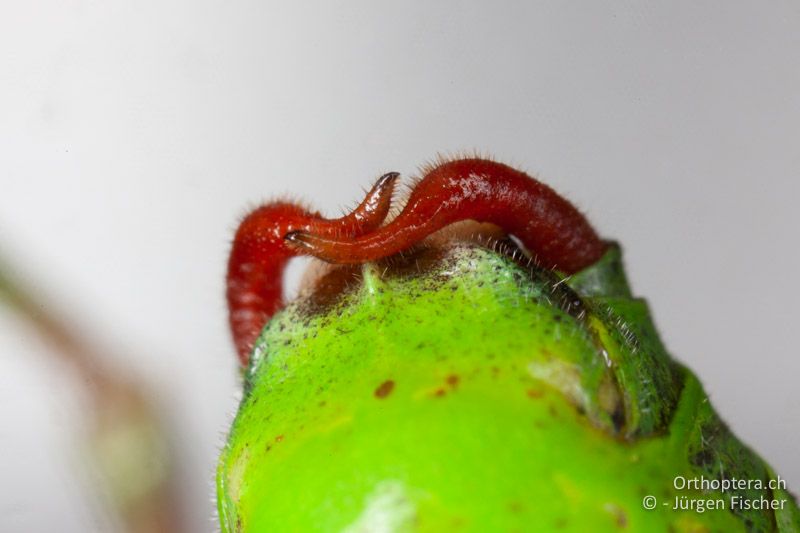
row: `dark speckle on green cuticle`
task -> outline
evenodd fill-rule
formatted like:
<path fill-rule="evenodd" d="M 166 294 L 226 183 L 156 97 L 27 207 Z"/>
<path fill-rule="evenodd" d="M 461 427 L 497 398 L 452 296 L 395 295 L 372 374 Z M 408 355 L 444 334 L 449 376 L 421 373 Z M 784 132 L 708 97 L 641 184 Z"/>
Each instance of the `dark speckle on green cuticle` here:
<path fill-rule="evenodd" d="M 374 392 L 374 396 L 380 399 L 385 398 L 390 395 L 395 385 L 394 381 L 390 380 L 386 380 L 377 387 Z"/>

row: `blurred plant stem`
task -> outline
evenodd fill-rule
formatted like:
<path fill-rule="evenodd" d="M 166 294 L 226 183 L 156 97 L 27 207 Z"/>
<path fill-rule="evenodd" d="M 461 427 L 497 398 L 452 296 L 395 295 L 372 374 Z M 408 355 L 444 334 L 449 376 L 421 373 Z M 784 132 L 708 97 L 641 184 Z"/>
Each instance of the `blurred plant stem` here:
<path fill-rule="evenodd" d="M 184 531 L 172 474 L 174 465 L 168 430 L 158 415 L 160 411 L 152 403 L 143 384 L 113 369 L 108 359 L 90 342 L 68 327 L 65 322 L 8 273 L 9 269 L 0 260 L 0 303 L 8 306 L 31 324 L 42 338 L 54 349 L 50 352 L 62 363 L 66 363 L 75 369 L 79 377 L 78 382 L 87 392 L 91 407 L 90 420 L 92 431 L 86 438 L 91 461 L 96 467 L 104 484 L 105 501 L 110 501 L 126 532 L 137 533 L 172 533 Z"/>

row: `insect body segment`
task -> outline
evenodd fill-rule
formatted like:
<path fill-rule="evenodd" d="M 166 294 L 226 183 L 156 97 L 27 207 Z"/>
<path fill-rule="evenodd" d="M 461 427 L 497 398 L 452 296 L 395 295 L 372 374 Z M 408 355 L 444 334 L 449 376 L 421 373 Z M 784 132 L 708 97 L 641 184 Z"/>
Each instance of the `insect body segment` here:
<path fill-rule="evenodd" d="M 359 263 L 376 260 L 405 250 L 434 232 L 452 223 L 467 219 L 494 224 L 515 237 L 545 266 L 572 274 L 596 262 L 603 254 L 607 247 L 579 211 L 550 188 L 522 172 L 500 163 L 481 159 L 461 159 L 441 164 L 426 174 L 413 190 L 403 211 L 391 222 L 377 230 L 356 238 L 324 236 L 300 229 L 286 237 L 298 249 L 332 263 Z"/>
<path fill-rule="evenodd" d="M 579 211 L 551 189 L 522 172 L 500 163 L 483 159 L 469 158 L 445 162 L 430 170 L 415 186 L 404 208 L 394 220 L 381 226 L 389 210 L 396 173 L 387 174 L 379 180 L 361 204 L 350 215 L 334 220 L 327 220 L 295 204 L 273 203 L 258 208 L 243 221 L 237 232 L 228 267 L 228 301 L 231 327 L 241 362 L 245 366 L 255 340 L 268 319 L 282 306 L 283 269 L 290 258 L 299 255 L 311 255 L 332 263 L 348 264 L 369 262 L 404 251 L 445 226 L 467 219 L 495 224 L 508 234 L 513 235 L 544 266 L 572 274 L 600 260 L 607 247 Z"/>
<path fill-rule="evenodd" d="M 670 357 L 654 326 L 646 301 L 631 294 L 618 245 L 599 239 L 582 215 L 552 190 L 513 168 L 477 158 L 439 163 L 416 183 L 403 209 L 387 222 L 396 173 L 380 179 L 359 207 L 343 218 L 329 221 L 296 204 L 276 202 L 258 208 L 243 221 L 235 240 L 227 274 L 230 320 L 242 364 L 249 364 L 241 403 L 219 463 L 217 485 L 220 522 L 224 533 L 279 531 L 402 531 L 428 533 L 458 529 L 467 532 L 532 531 L 651 531 L 800 532 L 800 511 L 785 489 L 737 488 L 733 490 L 681 491 L 673 484 L 676 474 L 690 478 L 751 480 L 770 488 L 777 478 L 771 468 L 726 427 L 693 373 Z M 301 253 L 344 264 L 320 270 L 314 286 L 282 309 L 282 271 L 288 260 Z M 465 218 L 495 225 L 520 243 L 516 248 L 493 228 L 461 228 L 478 233 L 443 232 L 421 243 L 430 233 Z M 722 503 L 706 514 L 686 508 L 714 500 Z M 659 499 L 655 509 L 642 505 L 643 493 Z M 539 261 L 521 260 L 518 247 Z M 760 502 L 747 509 L 741 501 Z"/>

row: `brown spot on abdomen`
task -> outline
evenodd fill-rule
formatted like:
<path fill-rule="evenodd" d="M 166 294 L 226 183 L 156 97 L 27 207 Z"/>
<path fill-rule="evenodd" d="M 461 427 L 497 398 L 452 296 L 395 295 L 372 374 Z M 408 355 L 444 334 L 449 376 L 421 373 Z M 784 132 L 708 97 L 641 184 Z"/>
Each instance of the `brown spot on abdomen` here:
<path fill-rule="evenodd" d="M 381 384 L 375 389 L 374 394 L 375 397 L 381 399 L 387 397 L 392 391 L 395 385 L 394 380 L 387 380 Z"/>

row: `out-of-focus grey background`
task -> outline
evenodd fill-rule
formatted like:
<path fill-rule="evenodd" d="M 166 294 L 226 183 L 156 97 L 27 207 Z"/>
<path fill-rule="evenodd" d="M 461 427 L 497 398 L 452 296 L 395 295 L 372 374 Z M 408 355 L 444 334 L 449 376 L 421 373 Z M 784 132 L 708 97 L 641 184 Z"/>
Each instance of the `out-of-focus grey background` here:
<path fill-rule="evenodd" d="M 281 193 L 308 200 L 330 215 L 353 204 L 376 176 L 393 169 L 407 176 L 435 154 L 477 149 L 534 173 L 578 204 L 603 235 L 623 242 L 634 290 L 649 300 L 662 335 L 672 353 L 699 373 L 724 419 L 787 478 L 790 490 L 800 491 L 800 402 L 798 209 L 800 160 L 800 7 L 797 2 L 396 2 L 144 1 L 37 0 L 0 5 L 0 252 L 21 278 L 74 328 L 108 349 L 117 364 L 151 383 L 181 439 L 180 492 L 195 531 L 215 531 L 212 502 L 214 461 L 235 408 L 239 389 L 223 299 L 224 266 L 232 231 L 249 206 Z M 107 531 L 74 445 L 82 420 L 81 399 L 70 376 L 46 358 L 47 348 L 18 317 L 0 307 L 0 519 L 3 531 Z"/>

